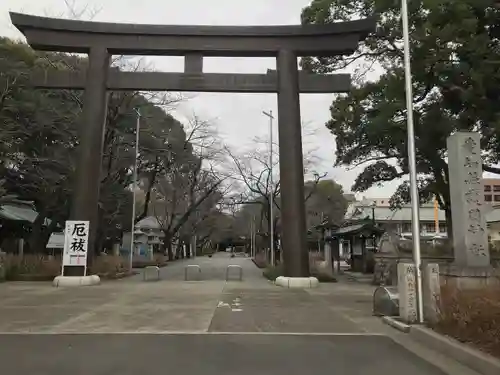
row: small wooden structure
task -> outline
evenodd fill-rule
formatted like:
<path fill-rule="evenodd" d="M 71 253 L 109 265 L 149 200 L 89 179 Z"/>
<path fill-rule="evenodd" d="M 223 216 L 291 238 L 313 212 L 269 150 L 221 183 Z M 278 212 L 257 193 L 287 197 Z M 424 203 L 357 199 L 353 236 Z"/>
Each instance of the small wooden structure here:
<path fill-rule="evenodd" d="M 352 271 L 367 273 L 373 273 L 374 267 L 374 255 L 377 251 L 377 244 L 384 230 L 375 224 L 370 220 L 363 220 L 355 223 L 347 223 L 339 227 L 333 228 L 325 228 L 325 241 L 329 243 L 332 249 L 332 254 L 334 259 L 339 258 L 344 258 L 350 265 Z"/>

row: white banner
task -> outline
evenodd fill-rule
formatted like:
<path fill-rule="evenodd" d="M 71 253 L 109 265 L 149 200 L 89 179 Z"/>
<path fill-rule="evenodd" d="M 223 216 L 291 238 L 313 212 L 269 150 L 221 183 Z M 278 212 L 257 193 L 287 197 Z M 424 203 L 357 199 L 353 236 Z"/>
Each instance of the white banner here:
<path fill-rule="evenodd" d="M 64 253 L 63 251 L 63 266 L 82 266 L 86 267 L 87 261 L 89 230 L 89 221 L 66 221 L 65 226 Z"/>

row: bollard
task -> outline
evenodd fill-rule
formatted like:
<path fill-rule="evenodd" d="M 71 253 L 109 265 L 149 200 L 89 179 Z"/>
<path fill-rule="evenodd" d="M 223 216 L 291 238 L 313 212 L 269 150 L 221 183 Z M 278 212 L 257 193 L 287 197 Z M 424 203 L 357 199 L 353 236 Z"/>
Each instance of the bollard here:
<path fill-rule="evenodd" d="M 148 266 L 144 268 L 143 275 L 143 281 L 158 281 L 160 280 L 160 268 L 157 266 Z M 153 275 L 157 275 L 155 279 L 150 279 L 148 280 L 148 271 L 152 271 Z"/>
<path fill-rule="evenodd" d="M 199 265 L 189 265 L 185 266 L 185 271 L 184 275 L 185 277 L 185 281 L 188 281 L 188 277 L 189 271 L 190 268 L 199 270 L 198 271 L 197 274 L 198 276 L 197 281 L 201 280 L 201 269 Z"/>
<path fill-rule="evenodd" d="M 229 279 L 229 273 L 231 269 L 235 269 L 239 271 L 239 281 L 242 281 L 243 277 L 243 270 L 241 266 L 237 265 L 228 265 L 226 269 L 226 276 L 225 280 L 228 281 Z"/>

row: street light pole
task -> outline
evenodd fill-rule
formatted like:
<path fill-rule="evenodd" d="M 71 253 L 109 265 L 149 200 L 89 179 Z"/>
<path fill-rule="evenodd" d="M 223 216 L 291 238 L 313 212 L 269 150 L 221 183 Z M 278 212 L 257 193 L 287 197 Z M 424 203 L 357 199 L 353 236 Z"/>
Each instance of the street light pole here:
<path fill-rule="evenodd" d="M 274 118 L 272 112 L 272 111 L 267 112 L 263 111 L 261 112 L 269 118 L 269 139 L 270 145 L 269 164 L 270 174 L 269 178 L 270 182 L 270 195 L 269 208 L 270 234 L 270 243 L 271 261 L 271 265 L 274 266 L 275 264 L 274 239 L 274 231 L 273 208 L 274 191 L 273 178 L 273 122 Z"/>
<path fill-rule="evenodd" d="M 419 323 L 423 323 L 422 277 L 421 268 L 420 235 L 419 204 L 419 199 L 417 183 L 415 141 L 413 115 L 413 103 L 412 82 L 410 56 L 408 7 L 407 0 L 402 0 L 401 14 L 403 30 L 404 53 L 405 86 L 406 96 L 407 118 L 408 148 L 410 183 L 410 188 L 412 215 L 412 226 L 413 254 L 415 266 L 416 280 L 417 306 Z"/>
<path fill-rule="evenodd" d="M 130 243 L 129 264 L 129 268 L 131 272 L 133 265 L 134 242 L 135 220 L 135 212 L 136 200 L 137 180 L 137 168 L 139 152 L 139 140 L 140 122 L 141 114 L 138 109 L 134 109 L 136 116 L 136 127 L 135 150 L 135 154 L 133 172 L 133 191 L 131 223 L 131 238 Z"/>

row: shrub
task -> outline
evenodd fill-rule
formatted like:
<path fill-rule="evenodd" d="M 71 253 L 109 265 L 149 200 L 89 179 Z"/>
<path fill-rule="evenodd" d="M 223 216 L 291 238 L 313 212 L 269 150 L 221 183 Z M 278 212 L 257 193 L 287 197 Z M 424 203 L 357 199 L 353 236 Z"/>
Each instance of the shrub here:
<path fill-rule="evenodd" d="M 500 286 L 493 286 L 475 290 L 461 290 L 448 286 L 444 286 L 441 291 L 440 312 L 439 321 L 432 327 L 436 330 L 442 333 L 455 338 L 461 342 L 470 343 L 482 350 L 500 358 Z"/>
<path fill-rule="evenodd" d="M 266 258 L 265 253 L 257 253 L 253 259 L 252 259 L 256 266 L 259 268 L 263 269 L 267 267 L 267 262 Z"/>
<path fill-rule="evenodd" d="M 153 260 L 145 259 L 134 259 L 133 264 L 133 268 L 144 268 L 149 266 L 153 266 L 164 267 L 167 265 L 168 261 L 168 257 L 162 254 L 155 254 Z"/>
<path fill-rule="evenodd" d="M 311 252 L 310 255 L 310 265 L 309 263 L 310 272 L 311 276 L 315 277 L 321 282 L 337 282 L 337 279 L 332 275 L 328 273 L 327 273 L 325 269 L 319 266 L 321 262 L 324 262 L 323 257 L 311 257 Z"/>
<path fill-rule="evenodd" d="M 335 283 L 338 281 L 334 276 L 322 273 L 311 273 L 311 277 L 312 276 L 317 278 L 319 282 L 326 283 Z"/>
<path fill-rule="evenodd" d="M 14 254 L 7 254 L 2 256 L 2 260 L 4 269 L 4 274 L 5 280 L 9 280 L 13 281 L 18 280 L 20 281 L 25 280 L 27 281 L 50 280 L 60 274 L 61 268 L 61 258 L 52 256 L 31 254 L 22 256 Z"/>
<path fill-rule="evenodd" d="M 270 266 L 266 268 L 263 272 L 263 276 L 269 280 L 274 281 L 275 281 L 277 277 L 285 275 L 284 274 L 283 266 L 281 265 L 279 265 L 275 267 Z"/>
<path fill-rule="evenodd" d="M 94 259 L 89 273 L 96 274 L 101 276 L 111 275 L 128 271 L 128 261 L 125 257 L 119 256 L 101 255 Z"/>
<path fill-rule="evenodd" d="M 137 274 L 137 272 L 130 272 L 129 267 L 129 258 L 121 256 L 101 255 L 93 260 L 92 266 L 88 273 L 89 274 L 96 274 L 105 279 L 119 279 L 124 277 L 131 276 Z"/>

